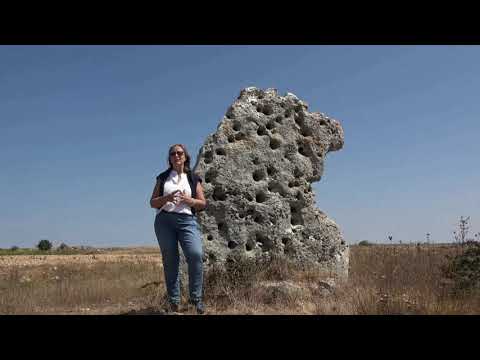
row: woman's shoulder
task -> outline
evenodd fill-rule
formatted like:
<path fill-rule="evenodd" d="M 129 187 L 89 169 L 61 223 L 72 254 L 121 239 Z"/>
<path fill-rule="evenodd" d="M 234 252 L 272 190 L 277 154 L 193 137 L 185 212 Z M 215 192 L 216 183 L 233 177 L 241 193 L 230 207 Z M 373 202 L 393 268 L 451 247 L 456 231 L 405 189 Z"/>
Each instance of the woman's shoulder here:
<path fill-rule="evenodd" d="M 170 169 L 168 169 L 162 172 L 156 177 L 157 181 L 159 180 L 168 178 L 170 171 Z"/>
<path fill-rule="evenodd" d="M 202 182 L 202 180 L 200 176 L 195 173 L 191 170 L 186 174 L 191 178 L 194 183 L 198 182 Z"/>

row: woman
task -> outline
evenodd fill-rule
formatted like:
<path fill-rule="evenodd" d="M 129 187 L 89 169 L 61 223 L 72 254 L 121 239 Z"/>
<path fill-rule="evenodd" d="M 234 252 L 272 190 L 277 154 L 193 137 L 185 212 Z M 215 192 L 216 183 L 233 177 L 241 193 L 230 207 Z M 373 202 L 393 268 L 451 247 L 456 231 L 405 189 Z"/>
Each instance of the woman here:
<path fill-rule="evenodd" d="M 162 255 L 165 280 L 169 301 L 169 311 L 178 312 L 180 300 L 179 265 L 179 257 L 178 242 L 182 248 L 188 265 L 189 285 L 189 303 L 195 305 L 198 314 L 204 314 L 204 307 L 202 299 L 203 275 L 203 256 L 202 239 L 199 227 L 196 220 L 195 211 L 205 208 L 206 202 L 200 178 L 190 170 L 190 157 L 185 146 L 181 144 L 176 144 L 170 147 L 168 160 L 169 168 L 158 176 L 150 201 L 150 206 L 157 209 L 154 226 L 156 235 Z"/>

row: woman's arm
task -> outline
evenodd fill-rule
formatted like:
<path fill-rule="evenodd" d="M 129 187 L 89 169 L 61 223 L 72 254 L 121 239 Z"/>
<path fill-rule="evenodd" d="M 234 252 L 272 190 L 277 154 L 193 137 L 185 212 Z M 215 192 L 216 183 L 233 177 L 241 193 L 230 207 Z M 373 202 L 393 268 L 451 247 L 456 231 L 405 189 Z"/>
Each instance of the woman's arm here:
<path fill-rule="evenodd" d="M 200 182 L 197 183 L 196 196 L 195 203 L 193 207 L 197 210 L 201 210 L 205 208 L 206 206 L 206 200 L 204 194 L 203 188 Z"/>

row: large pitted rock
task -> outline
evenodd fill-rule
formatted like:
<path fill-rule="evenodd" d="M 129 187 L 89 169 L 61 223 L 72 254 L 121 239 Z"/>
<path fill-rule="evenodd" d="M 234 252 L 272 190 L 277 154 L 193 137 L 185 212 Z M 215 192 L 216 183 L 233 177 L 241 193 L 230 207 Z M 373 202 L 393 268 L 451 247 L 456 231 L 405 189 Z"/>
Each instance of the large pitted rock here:
<path fill-rule="evenodd" d="M 347 276 L 348 266 L 348 249 L 336 224 L 314 205 L 314 193 L 310 183 L 321 180 L 325 156 L 328 152 L 341 149 L 344 142 L 343 131 L 338 121 L 317 112 L 309 113 L 307 104 L 290 93 L 280 97 L 275 89 L 262 90 L 254 87 L 250 87 L 241 91 L 239 97 L 229 108 L 214 134 L 209 136 L 200 150 L 194 170 L 204 181 L 204 190 L 208 205 L 206 209 L 198 213 L 198 218 L 204 237 L 206 264 L 223 263 L 231 256 L 257 257 L 270 253 L 282 254 L 301 264 L 314 264 L 337 276 Z"/>

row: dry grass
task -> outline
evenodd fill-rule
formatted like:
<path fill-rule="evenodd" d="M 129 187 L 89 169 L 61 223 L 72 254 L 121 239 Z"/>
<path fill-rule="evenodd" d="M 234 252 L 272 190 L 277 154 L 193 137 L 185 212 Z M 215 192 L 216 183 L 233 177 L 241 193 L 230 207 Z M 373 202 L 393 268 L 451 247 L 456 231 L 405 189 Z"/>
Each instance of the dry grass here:
<path fill-rule="evenodd" d="M 325 285 L 328 275 L 309 268 L 299 268 L 283 259 L 274 258 L 269 262 L 242 262 L 231 263 L 226 271 L 219 268 L 210 270 L 205 276 L 205 300 L 209 314 L 480 314 L 480 297 L 472 295 L 466 296 L 453 296 L 450 291 L 451 285 L 443 276 L 441 269 L 448 261 L 446 255 L 455 253 L 457 249 L 451 246 L 415 245 L 372 246 L 352 246 L 350 254 L 350 277 L 346 283 L 338 283 L 334 291 L 325 290 Z M 146 248 L 139 251 L 129 249 L 119 261 L 107 261 L 101 258 L 92 259 L 88 262 L 61 262 L 56 265 L 48 264 L 48 257 L 43 263 L 20 266 L 0 260 L 0 314 L 96 314 L 155 313 L 161 311 L 165 289 L 159 254 L 155 257 L 138 256 L 152 252 Z M 188 314 L 194 313 L 189 309 L 184 312 Z"/>

